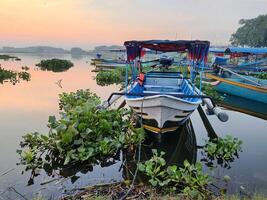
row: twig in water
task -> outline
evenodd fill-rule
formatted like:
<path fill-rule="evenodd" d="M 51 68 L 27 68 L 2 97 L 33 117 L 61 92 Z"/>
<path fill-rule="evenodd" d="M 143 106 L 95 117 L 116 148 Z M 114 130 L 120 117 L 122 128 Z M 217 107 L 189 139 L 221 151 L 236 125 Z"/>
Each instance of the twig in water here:
<path fill-rule="evenodd" d="M 47 180 L 39 184 L 41 185 L 45 185 L 49 183 L 53 182 L 57 180 L 59 180 L 59 178 L 55 178 L 53 179 Z"/>
<path fill-rule="evenodd" d="M 15 168 L 11 168 L 13 169 L 10 169 L 2 174 L 0 176 L 1 177 L 9 173 L 14 170 L 15 170 Z"/>
<path fill-rule="evenodd" d="M 14 191 L 14 192 L 20 196 L 25 200 L 30 200 L 16 190 L 13 186 L 10 186 L 9 188 Z"/>

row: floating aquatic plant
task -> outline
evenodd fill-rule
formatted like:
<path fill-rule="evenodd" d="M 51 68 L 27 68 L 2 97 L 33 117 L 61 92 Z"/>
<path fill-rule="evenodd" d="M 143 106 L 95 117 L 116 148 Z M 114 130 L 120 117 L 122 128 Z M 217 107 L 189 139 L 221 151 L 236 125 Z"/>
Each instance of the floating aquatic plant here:
<path fill-rule="evenodd" d="M 13 84 L 15 84 L 21 80 L 30 81 L 31 76 L 30 75 L 29 73 L 24 71 L 20 72 L 17 72 L 12 70 L 8 70 L 0 67 L 0 83 L 3 83 L 4 81 L 8 81 L 12 83 Z"/>
<path fill-rule="evenodd" d="M 99 97 L 87 90 L 79 90 L 75 93 L 63 93 L 60 97 L 60 105 L 61 111 L 59 120 L 54 116 L 50 116 L 48 122 L 49 134 L 41 134 L 36 132 L 25 134 L 20 144 L 22 149 L 18 150 L 20 157 L 20 164 L 26 165 L 26 170 L 31 170 L 48 168 L 53 169 L 56 167 L 59 169 L 80 163 L 100 164 L 117 155 L 120 150 L 137 144 L 144 139 L 144 133 L 143 129 L 134 127 L 130 122 L 131 118 L 131 114 L 128 110 L 122 109 L 118 110 L 112 109 L 109 110 L 96 108 L 100 102 Z"/>
<path fill-rule="evenodd" d="M 202 170 L 202 164 L 198 162 L 194 165 L 190 164 L 186 159 L 182 167 L 178 167 L 175 165 L 167 167 L 165 159 L 162 156 L 166 153 L 162 152 L 158 153 L 157 150 L 152 150 L 153 156 L 148 160 L 143 163 L 138 164 L 138 169 L 142 172 L 148 177 L 148 181 L 152 186 L 162 190 L 166 192 L 172 191 L 173 192 L 185 194 L 187 196 L 193 198 L 204 198 L 209 197 L 212 193 L 207 187 L 212 182 L 208 174 L 204 174 Z"/>
<path fill-rule="evenodd" d="M 209 167 L 213 167 L 217 165 L 214 161 L 221 166 L 228 168 L 230 168 L 230 163 L 234 161 L 235 158 L 238 158 L 239 154 L 242 150 L 242 141 L 237 138 L 233 138 L 232 136 L 228 135 L 224 138 L 220 137 L 209 141 L 206 141 L 206 143 L 204 146 L 202 153 L 203 156 L 202 161 L 204 161 Z"/>
<path fill-rule="evenodd" d="M 61 72 L 66 71 L 73 66 L 73 64 L 72 62 L 68 60 L 58 59 L 54 58 L 54 59 L 41 60 L 41 62 L 35 65 L 41 68 L 43 70 L 51 71 L 56 72 Z"/>
<path fill-rule="evenodd" d="M 21 60 L 21 59 L 15 56 L 5 55 L 7 54 L 2 54 L 1 56 L 0 54 L 0 59 L 6 60 L 13 59 L 11 60 L 15 59 L 17 61 Z"/>

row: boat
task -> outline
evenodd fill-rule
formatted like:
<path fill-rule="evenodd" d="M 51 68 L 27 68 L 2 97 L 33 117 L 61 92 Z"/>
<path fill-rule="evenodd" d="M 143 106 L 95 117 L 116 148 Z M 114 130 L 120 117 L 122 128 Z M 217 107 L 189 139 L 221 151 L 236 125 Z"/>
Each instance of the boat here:
<path fill-rule="evenodd" d="M 132 75 L 131 86 L 129 90 L 125 92 L 125 99 L 126 103 L 135 113 L 141 120 L 145 129 L 154 133 L 163 133 L 176 130 L 188 120 L 191 115 L 202 102 L 202 99 L 207 97 L 202 95 L 201 91 L 195 86 L 189 78 L 185 78 L 180 72 L 173 72 L 152 70 L 146 73 L 147 74 L 142 73 L 142 66 L 139 61 L 142 56 L 142 52 L 143 48 L 163 52 L 182 52 L 187 51 L 190 57 L 191 63 L 191 73 L 199 65 L 205 65 L 207 58 L 209 46 L 209 41 L 188 41 L 180 40 L 176 41 L 162 40 L 149 40 L 147 41 L 126 41 L 124 44 L 127 50 L 127 61 L 133 70 Z M 135 72 L 139 68 L 139 75 Z"/>
<path fill-rule="evenodd" d="M 245 74 L 251 75 L 255 75 L 260 73 L 263 72 L 267 72 L 267 48 L 253 48 L 233 47 L 229 47 L 225 49 L 216 49 L 212 48 L 208 51 L 216 56 L 212 65 L 214 66 L 219 65 L 225 67 L 223 68 L 228 68 L 235 72 Z"/>
<path fill-rule="evenodd" d="M 224 95 L 224 101 L 220 102 L 219 105 L 227 109 L 235 111 L 249 115 L 266 120 L 267 120 L 267 108 L 266 104 L 257 101 L 253 101 L 248 99 L 235 96 L 231 95 Z"/>
<path fill-rule="evenodd" d="M 265 104 L 267 104 L 267 80 L 258 79 L 250 76 L 246 76 L 238 74 L 228 69 L 220 68 L 225 71 L 224 72 L 220 72 L 216 74 L 207 73 L 206 76 L 209 79 L 214 80 L 209 83 L 213 85 L 216 90 L 216 91 L 248 99 L 255 101 L 261 102 Z"/>

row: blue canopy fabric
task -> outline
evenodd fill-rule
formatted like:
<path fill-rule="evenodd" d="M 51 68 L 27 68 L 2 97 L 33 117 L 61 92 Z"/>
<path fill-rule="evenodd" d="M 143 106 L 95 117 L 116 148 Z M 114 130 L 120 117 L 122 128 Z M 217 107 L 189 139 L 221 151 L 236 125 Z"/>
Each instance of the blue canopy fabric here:
<path fill-rule="evenodd" d="M 267 48 L 252 48 L 236 47 L 230 47 L 226 49 L 225 48 L 225 53 L 230 53 L 228 54 L 235 53 L 251 54 L 267 54 Z"/>
<path fill-rule="evenodd" d="M 209 51 L 209 52 L 214 53 L 220 53 L 218 54 L 222 53 L 225 53 L 225 49 L 214 48 L 210 48 Z"/>
<path fill-rule="evenodd" d="M 227 64 L 228 58 L 222 57 L 217 56 L 215 59 L 214 64 L 218 64 L 218 65 L 222 66 Z"/>

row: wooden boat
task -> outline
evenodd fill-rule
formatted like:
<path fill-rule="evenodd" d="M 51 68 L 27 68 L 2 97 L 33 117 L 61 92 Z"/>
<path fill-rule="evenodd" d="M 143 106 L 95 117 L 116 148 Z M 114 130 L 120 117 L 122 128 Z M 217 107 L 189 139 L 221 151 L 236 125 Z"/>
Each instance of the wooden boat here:
<path fill-rule="evenodd" d="M 214 80 L 211 84 L 215 87 L 216 90 L 222 93 L 224 93 L 237 96 L 248 99 L 261 102 L 267 104 L 267 80 L 262 80 L 254 78 L 249 76 L 245 76 L 239 75 L 235 73 L 222 73 L 220 76 L 215 74 L 211 74 L 207 73 L 206 77 L 211 79 Z M 229 71 L 231 70 L 226 70 Z"/>
<path fill-rule="evenodd" d="M 132 86 L 128 93 L 126 91 L 125 99 L 128 106 L 133 109 L 133 110 L 142 121 L 144 128 L 155 133 L 162 133 L 176 130 L 178 128 L 187 121 L 187 120 L 194 111 L 202 102 L 202 96 L 200 91 L 192 84 L 190 80 L 183 77 L 181 73 L 173 72 L 165 72 L 165 69 L 164 72 L 152 71 L 146 74 L 140 73 L 139 76 L 134 77 L 131 84 Z M 141 57 L 142 48 L 147 48 L 153 50 L 164 52 L 178 52 L 187 50 L 191 56 L 191 60 L 197 61 L 203 61 L 203 65 L 208 52 L 209 42 L 205 41 L 173 41 L 152 40 L 148 41 L 131 41 L 125 42 L 127 53 L 128 63 L 133 65 L 131 69 L 140 68 L 140 65 L 135 67 L 136 63 L 131 61 Z"/>

